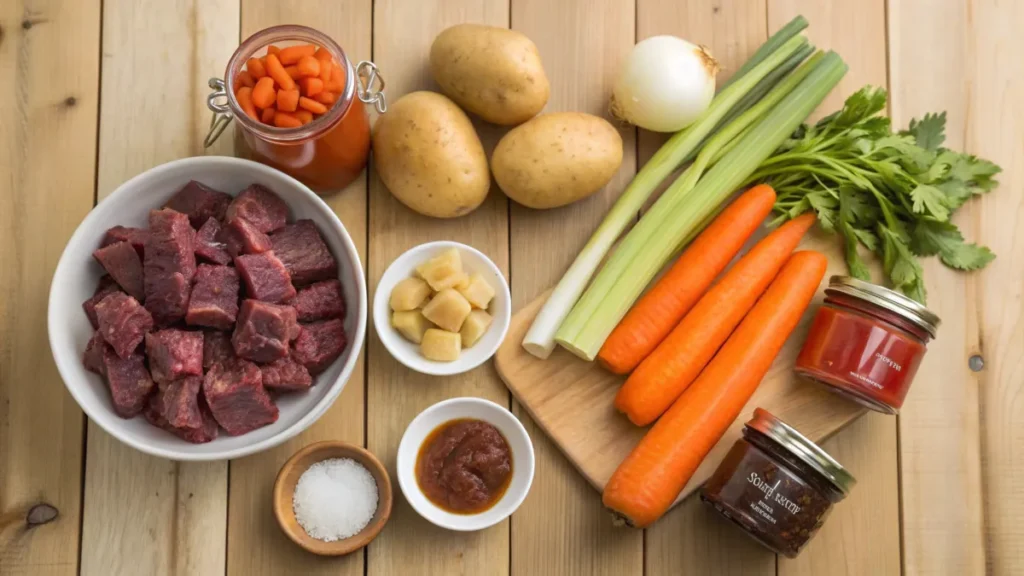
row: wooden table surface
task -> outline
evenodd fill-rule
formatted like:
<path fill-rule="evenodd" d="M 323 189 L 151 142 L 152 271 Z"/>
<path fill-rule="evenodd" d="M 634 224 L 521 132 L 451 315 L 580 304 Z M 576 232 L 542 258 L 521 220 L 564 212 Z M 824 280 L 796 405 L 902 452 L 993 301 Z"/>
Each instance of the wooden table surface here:
<path fill-rule="evenodd" d="M 828 574 L 1024 574 L 1024 247 L 1024 33 L 1024 2 L 1009 0 L 126 0 L 5 0 L 0 3 L 0 574 L 173 574 L 513 575 Z M 901 417 L 867 415 L 824 445 L 859 478 L 857 487 L 798 560 L 777 558 L 713 516 L 693 498 L 645 532 L 613 528 L 595 492 L 512 400 L 490 365 L 459 377 L 433 378 L 410 373 L 390 358 L 371 330 L 360 366 L 333 408 L 304 434 L 273 450 L 231 462 L 188 464 L 155 459 L 121 445 L 85 418 L 61 383 L 48 350 L 45 324 L 47 287 L 63 246 L 86 213 L 125 179 L 160 163 L 192 155 L 231 152 L 224 144 L 204 153 L 207 78 L 219 75 L 240 38 L 280 22 L 308 24 L 334 36 L 355 58 L 375 60 L 385 74 L 389 98 L 432 85 L 426 63 L 429 45 L 440 29 L 462 21 L 519 29 L 537 42 L 553 89 L 547 109 L 604 113 L 613 71 L 637 39 L 669 32 L 710 46 L 728 76 L 774 30 L 799 13 L 809 18 L 812 42 L 839 50 L 851 70 L 823 108 L 830 110 L 865 82 L 890 87 L 890 113 L 898 126 L 927 111 L 948 110 L 948 144 L 992 159 L 1004 167 L 999 190 L 964 207 L 957 219 L 968 237 L 991 246 L 999 256 L 983 273 L 958 275 L 929 260 L 926 265 L 930 304 L 944 320 Z M 391 467 L 404 426 L 422 409 L 441 399 L 463 395 L 482 396 L 511 407 L 527 425 L 537 449 L 537 470 L 531 494 L 512 519 L 484 532 L 465 534 L 435 530 L 398 498 L 390 523 L 366 551 L 333 561 L 311 557 L 285 539 L 271 516 L 271 486 L 280 464 L 300 446 L 326 437 L 364 444 Z M 661 142 L 654 135 L 623 129 L 626 154 L 619 174 L 601 194 L 566 208 L 538 213 L 510 203 L 496 187 L 480 210 L 455 221 L 430 220 L 412 213 L 393 199 L 371 171 L 329 200 L 357 242 L 372 288 L 390 261 L 409 247 L 429 240 L 452 239 L 481 248 L 508 274 L 517 307 L 553 284 L 631 176 Z M 40 502 L 58 508 L 57 520 L 31 528 L 24 511 Z M 483 139 L 491 146 L 502 132 L 481 126 Z"/>

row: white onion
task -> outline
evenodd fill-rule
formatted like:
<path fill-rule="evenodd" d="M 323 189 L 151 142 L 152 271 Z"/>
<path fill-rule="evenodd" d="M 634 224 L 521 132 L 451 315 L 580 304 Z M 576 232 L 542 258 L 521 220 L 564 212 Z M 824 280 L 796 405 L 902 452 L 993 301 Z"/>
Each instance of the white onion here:
<path fill-rule="evenodd" d="M 718 69 L 717 63 L 706 48 L 673 36 L 663 35 L 646 39 L 635 45 L 625 61 L 614 87 L 611 102 L 611 113 L 617 118 L 648 130 L 660 132 L 674 132 L 685 128 L 707 109 L 715 93 L 715 79 Z"/>

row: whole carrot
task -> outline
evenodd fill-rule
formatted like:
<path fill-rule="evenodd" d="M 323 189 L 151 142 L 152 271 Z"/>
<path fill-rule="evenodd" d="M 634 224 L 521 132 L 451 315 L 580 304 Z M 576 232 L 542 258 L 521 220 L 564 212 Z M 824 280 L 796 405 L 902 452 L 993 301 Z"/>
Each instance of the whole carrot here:
<path fill-rule="evenodd" d="M 816 220 L 814 214 L 806 214 L 788 222 L 760 241 L 729 270 L 693 307 L 672 331 L 632 373 L 616 395 L 615 406 L 637 425 L 647 426 L 665 412 L 693 381 L 748 312 L 787 260 L 803 236 Z"/>
<path fill-rule="evenodd" d="M 689 246 L 670 269 L 631 309 L 606 340 L 598 355 L 599 361 L 615 374 L 628 374 L 663 340 L 703 294 L 769 214 L 776 199 L 775 191 L 769 185 L 758 185 L 745 192 L 725 209 Z"/>
<path fill-rule="evenodd" d="M 826 271 L 827 259 L 818 252 L 803 251 L 793 254 L 765 293 L 696 381 L 651 429 L 612 475 L 603 492 L 603 504 L 633 527 L 645 527 L 658 519 L 669 509 L 714 445 L 718 442 L 743 409 L 811 301 Z"/>

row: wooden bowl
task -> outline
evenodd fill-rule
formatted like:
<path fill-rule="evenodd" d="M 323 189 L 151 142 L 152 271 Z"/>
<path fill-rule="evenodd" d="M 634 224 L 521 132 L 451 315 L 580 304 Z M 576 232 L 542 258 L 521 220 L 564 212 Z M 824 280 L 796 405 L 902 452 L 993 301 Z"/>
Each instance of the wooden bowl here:
<path fill-rule="evenodd" d="M 390 516 L 393 500 L 391 481 L 385 468 L 375 456 L 362 447 L 339 441 L 325 441 L 311 444 L 301 449 L 284 464 L 276 478 L 273 496 L 274 513 L 283 532 L 294 542 L 309 552 L 325 556 L 341 556 L 363 548 L 378 535 Z M 315 463 L 331 458 L 350 458 L 363 465 L 372 474 L 378 489 L 378 505 L 373 517 L 363 530 L 348 538 L 331 542 L 325 542 L 309 536 L 296 519 L 293 507 L 293 497 L 296 484 L 303 473 Z"/>

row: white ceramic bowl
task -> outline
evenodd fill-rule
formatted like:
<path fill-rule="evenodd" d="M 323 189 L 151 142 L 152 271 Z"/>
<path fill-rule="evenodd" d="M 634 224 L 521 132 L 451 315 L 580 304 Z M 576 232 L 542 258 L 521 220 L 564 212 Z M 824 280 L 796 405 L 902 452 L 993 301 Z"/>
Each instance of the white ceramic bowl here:
<path fill-rule="evenodd" d="M 480 365 L 494 355 L 504 338 L 509 327 L 511 315 L 511 299 L 507 282 L 498 267 L 483 253 L 467 245 L 449 241 L 436 241 L 417 246 L 400 255 L 386 270 L 376 288 L 373 306 L 373 318 L 377 334 L 390 354 L 404 365 L 418 372 L 433 375 L 451 375 L 463 373 Z M 397 283 L 413 275 L 416 267 L 445 250 L 453 247 L 459 250 L 464 269 L 468 273 L 479 273 L 494 287 L 495 295 L 487 310 L 493 318 L 491 326 L 480 340 L 471 347 L 463 349 L 458 360 L 451 362 L 436 362 L 423 357 L 417 344 L 407 341 L 391 324 L 390 294 Z"/>
<path fill-rule="evenodd" d="M 491 401 L 470 397 L 461 397 L 443 401 L 433 405 L 422 412 L 409 424 L 400 442 L 397 457 L 397 476 L 400 487 L 406 499 L 419 514 L 437 526 L 456 531 L 477 531 L 491 526 L 510 516 L 521 504 L 529 492 L 533 480 L 535 463 L 532 442 L 522 424 L 510 411 Z M 427 436 L 439 426 L 450 420 L 471 418 L 488 422 L 497 428 L 506 439 L 512 451 L 513 476 L 505 493 L 495 505 L 480 513 L 467 515 L 451 513 L 433 504 L 420 490 L 416 477 L 416 461 L 418 453 Z"/>
<path fill-rule="evenodd" d="M 69 241 L 58 264 L 51 286 L 48 311 L 48 333 L 53 357 L 68 390 L 89 417 L 114 437 L 143 452 L 175 460 L 216 460 L 240 457 L 273 447 L 298 434 L 318 419 L 341 393 L 354 368 L 364 339 L 367 309 L 367 298 L 364 276 L 356 247 L 341 222 L 325 202 L 297 180 L 262 164 L 230 157 L 194 157 L 167 163 L 149 170 L 127 181 L 89 213 Z M 150 424 L 141 416 L 126 421 L 114 413 L 107 386 L 101 377 L 86 370 L 80 359 L 93 330 L 80 305 L 92 295 L 103 270 L 91 254 L 100 244 L 106 230 L 114 225 L 146 226 L 148 211 L 161 206 L 191 178 L 233 195 L 253 183 L 265 185 L 278 194 L 290 208 L 291 219 L 308 218 L 315 222 L 326 243 L 337 260 L 347 306 L 345 329 L 350 341 L 342 356 L 316 378 L 316 385 L 307 392 L 281 395 L 277 400 L 280 413 L 278 422 L 240 436 L 229 436 L 222 430 L 214 441 L 204 444 L 191 444 Z"/>

